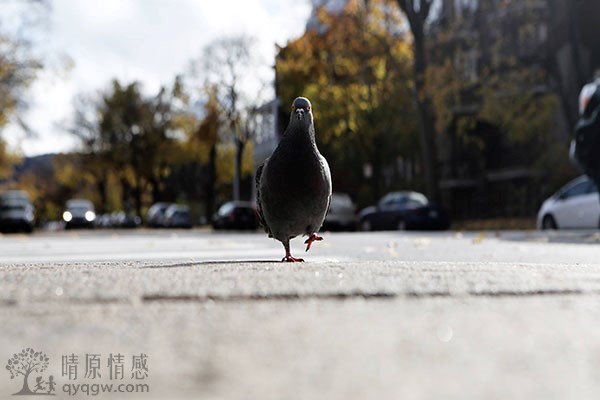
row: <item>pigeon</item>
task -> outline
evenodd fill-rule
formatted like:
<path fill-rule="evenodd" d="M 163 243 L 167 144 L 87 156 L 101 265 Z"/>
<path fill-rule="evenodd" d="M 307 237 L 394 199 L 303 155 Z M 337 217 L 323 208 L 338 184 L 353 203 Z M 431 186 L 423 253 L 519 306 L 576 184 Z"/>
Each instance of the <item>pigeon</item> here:
<path fill-rule="evenodd" d="M 314 241 L 320 241 L 324 239 L 316 234 L 322 225 L 329 208 L 332 190 L 332 183 L 330 169 L 327 161 L 320 153 L 316 145 L 312 110 L 310 101 L 304 97 L 298 97 L 293 102 L 290 120 L 280 142 L 270 157 L 265 160 L 258 168 L 256 174 L 257 208 L 260 220 L 269 236 L 281 242 L 285 250 L 285 256 L 281 261 L 292 262 L 303 262 L 302 258 L 292 257 L 290 250 L 290 239 L 304 234 L 309 237 L 305 242 L 307 252 Z"/>

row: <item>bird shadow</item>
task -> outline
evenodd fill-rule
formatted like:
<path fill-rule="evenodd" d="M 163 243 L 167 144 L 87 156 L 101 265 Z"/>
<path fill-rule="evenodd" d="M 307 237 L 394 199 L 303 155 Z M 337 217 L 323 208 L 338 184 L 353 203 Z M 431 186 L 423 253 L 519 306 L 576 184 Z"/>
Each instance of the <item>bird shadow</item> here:
<path fill-rule="evenodd" d="M 207 260 L 203 261 L 183 262 L 168 264 L 146 265 L 139 268 L 146 269 L 171 268 L 186 268 L 198 266 L 220 265 L 243 264 L 282 264 L 282 262 L 278 260 Z"/>

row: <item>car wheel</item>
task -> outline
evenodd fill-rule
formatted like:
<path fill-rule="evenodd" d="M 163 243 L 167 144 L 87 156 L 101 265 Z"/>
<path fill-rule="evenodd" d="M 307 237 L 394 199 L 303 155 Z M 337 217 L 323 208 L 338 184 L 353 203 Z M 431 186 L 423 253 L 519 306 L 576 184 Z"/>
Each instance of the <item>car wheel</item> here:
<path fill-rule="evenodd" d="M 362 219 L 360 223 L 360 230 L 363 231 L 371 231 L 372 229 L 372 225 L 370 220 L 368 219 Z"/>
<path fill-rule="evenodd" d="M 542 229 L 545 230 L 554 230 L 558 228 L 554 219 L 551 215 L 545 215 L 542 221 Z"/>
<path fill-rule="evenodd" d="M 403 219 L 399 219 L 397 222 L 396 227 L 397 230 L 401 231 L 405 231 L 406 229 L 406 223 Z"/>

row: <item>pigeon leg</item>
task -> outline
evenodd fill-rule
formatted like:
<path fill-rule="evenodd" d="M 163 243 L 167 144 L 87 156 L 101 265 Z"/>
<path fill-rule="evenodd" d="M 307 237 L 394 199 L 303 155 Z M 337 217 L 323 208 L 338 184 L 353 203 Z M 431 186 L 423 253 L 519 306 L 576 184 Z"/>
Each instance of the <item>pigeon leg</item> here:
<path fill-rule="evenodd" d="M 308 251 L 314 241 L 322 241 L 323 239 L 324 238 L 317 235 L 315 233 L 311 233 L 308 238 L 304 243 L 307 244 L 307 247 L 305 251 Z"/>
<path fill-rule="evenodd" d="M 303 262 L 305 261 L 301 258 L 297 258 L 292 256 L 291 254 L 289 245 L 289 241 L 285 243 L 283 243 L 286 253 L 285 257 L 282 260 L 282 262 Z"/>

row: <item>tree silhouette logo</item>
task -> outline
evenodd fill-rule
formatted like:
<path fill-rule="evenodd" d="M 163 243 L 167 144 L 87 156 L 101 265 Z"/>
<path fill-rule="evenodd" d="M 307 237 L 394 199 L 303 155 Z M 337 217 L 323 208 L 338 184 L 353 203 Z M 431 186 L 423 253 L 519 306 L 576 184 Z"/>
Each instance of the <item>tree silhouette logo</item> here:
<path fill-rule="evenodd" d="M 46 354 L 40 351 L 36 351 L 31 348 L 27 348 L 9 358 L 6 367 L 9 372 L 12 380 L 22 376 L 23 382 L 21 390 L 13 395 L 53 395 L 56 388 L 56 383 L 51 374 L 48 378 L 48 381 L 45 381 L 42 376 L 35 377 L 35 383 L 32 391 L 30 388 L 28 379 L 32 373 L 41 373 L 46 370 L 49 364 L 49 359 Z"/>

